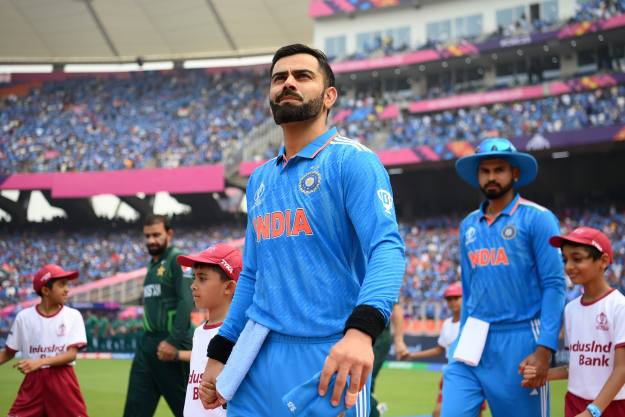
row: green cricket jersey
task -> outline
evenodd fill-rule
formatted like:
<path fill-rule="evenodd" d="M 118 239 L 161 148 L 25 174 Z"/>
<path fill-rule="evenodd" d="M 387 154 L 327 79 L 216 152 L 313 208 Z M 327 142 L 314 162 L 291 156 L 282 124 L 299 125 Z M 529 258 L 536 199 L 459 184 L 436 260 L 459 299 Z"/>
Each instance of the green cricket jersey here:
<path fill-rule="evenodd" d="M 190 314 L 193 308 L 193 301 L 190 286 L 192 281 L 183 277 L 182 268 L 176 263 L 176 258 L 181 252 L 173 247 L 169 247 L 157 261 L 151 260 L 148 266 L 148 270 L 144 282 L 144 306 L 143 323 L 145 332 L 164 333 L 170 333 L 165 340 L 178 348 L 190 349 L 192 342 L 192 328 L 190 318 Z"/>

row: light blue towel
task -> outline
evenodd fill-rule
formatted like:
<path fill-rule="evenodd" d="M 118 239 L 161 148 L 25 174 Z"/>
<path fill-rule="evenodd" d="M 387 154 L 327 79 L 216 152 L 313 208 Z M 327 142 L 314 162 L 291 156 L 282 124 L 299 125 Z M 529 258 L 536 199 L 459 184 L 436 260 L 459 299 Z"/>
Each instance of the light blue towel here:
<path fill-rule="evenodd" d="M 304 383 L 294 388 L 282 397 L 282 402 L 289 410 L 291 414 L 296 417 L 309 417 L 332 416 L 342 415 L 340 413 L 347 410 L 345 406 L 345 395 L 349 386 L 350 377 L 348 376 L 345 388 L 341 395 L 339 405 L 335 407 L 331 404 L 330 399 L 334 389 L 334 385 L 336 378 L 336 374 L 332 375 L 325 397 L 319 396 L 318 391 L 320 380 L 321 370 L 310 379 Z M 361 391 L 360 395 L 366 394 Z M 355 415 L 360 415 L 357 411 Z"/>
<path fill-rule="evenodd" d="M 223 370 L 217 378 L 217 390 L 222 397 L 227 401 L 231 400 L 248 372 L 259 352 L 269 332 L 268 328 L 251 320 L 248 320 L 235 345 Z"/>

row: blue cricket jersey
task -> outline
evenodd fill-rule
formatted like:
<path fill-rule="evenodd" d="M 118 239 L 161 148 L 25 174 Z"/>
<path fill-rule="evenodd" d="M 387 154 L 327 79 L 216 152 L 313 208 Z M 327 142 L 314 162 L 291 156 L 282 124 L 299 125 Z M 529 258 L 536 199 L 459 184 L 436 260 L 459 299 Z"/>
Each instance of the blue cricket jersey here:
<path fill-rule="evenodd" d="M 471 316 L 491 323 L 514 323 L 540 318 L 540 328 L 537 343 L 556 351 L 565 300 L 565 281 L 562 260 L 558 249 L 551 246 L 548 241 L 550 237 L 559 234 L 559 224 L 554 214 L 547 209 L 516 195 L 509 205 L 494 219 L 488 218 L 485 213 L 487 201 L 477 210 L 469 214 L 462 222 L 459 230 L 463 295 L 463 301 L 461 325 Z"/>
<path fill-rule="evenodd" d="M 236 341 L 248 318 L 282 334 L 303 337 L 323 337 L 343 332 L 346 321 L 355 306 L 363 304 L 377 308 L 388 322 L 393 304 L 397 298 L 405 267 L 404 246 L 398 230 L 389 178 L 377 155 L 358 142 L 339 136 L 336 129 L 332 127 L 287 161 L 283 147 L 279 155 L 258 168 L 250 177 L 246 193 L 248 216 L 242 271 L 228 316 L 218 334 L 232 341 Z"/>

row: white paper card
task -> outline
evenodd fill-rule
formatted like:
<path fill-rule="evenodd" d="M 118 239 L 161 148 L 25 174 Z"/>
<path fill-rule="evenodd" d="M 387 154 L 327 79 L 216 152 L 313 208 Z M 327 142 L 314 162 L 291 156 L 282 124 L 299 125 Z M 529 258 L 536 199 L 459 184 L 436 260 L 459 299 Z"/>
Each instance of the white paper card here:
<path fill-rule="evenodd" d="M 479 364 L 484 348 L 488 334 L 490 324 L 482 320 L 473 317 L 469 317 L 465 323 L 455 350 L 453 358 L 457 361 L 459 361 L 471 366 L 476 366 Z"/>

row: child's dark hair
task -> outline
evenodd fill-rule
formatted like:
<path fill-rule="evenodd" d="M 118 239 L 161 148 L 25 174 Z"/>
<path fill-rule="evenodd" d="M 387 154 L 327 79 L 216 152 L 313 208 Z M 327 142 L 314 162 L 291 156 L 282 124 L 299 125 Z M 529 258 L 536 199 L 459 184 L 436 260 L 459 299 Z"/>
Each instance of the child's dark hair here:
<path fill-rule="evenodd" d="M 576 243 L 569 241 L 565 241 L 562 247 L 567 246 L 574 247 L 578 247 L 584 249 L 594 261 L 598 260 L 602 257 L 603 253 L 593 246 L 577 243 Z"/>
<path fill-rule="evenodd" d="M 50 290 L 52 290 L 53 285 L 56 280 L 48 280 L 50 281 L 46 282 L 42 288 L 38 293 L 39 296 L 42 296 L 43 294 L 43 287 L 47 287 Z"/>
<path fill-rule="evenodd" d="M 220 278 L 222 282 L 226 282 L 232 280 L 227 275 L 223 269 L 217 265 L 213 264 L 209 264 L 200 262 L 196 262 L 194 266 L 194 269 L 200 267 L 202 267 L 207 268 L 216 272 L 220 275 Z"/>

